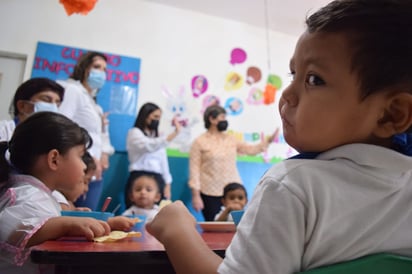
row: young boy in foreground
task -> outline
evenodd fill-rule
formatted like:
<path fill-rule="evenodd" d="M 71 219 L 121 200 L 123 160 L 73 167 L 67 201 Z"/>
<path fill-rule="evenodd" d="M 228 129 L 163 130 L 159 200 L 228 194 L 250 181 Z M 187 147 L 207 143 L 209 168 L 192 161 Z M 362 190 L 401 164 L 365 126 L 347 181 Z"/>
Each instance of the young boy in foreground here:
<path fill-rule="evenodd" d="M 352 259 L 373 253 L 386 252 L 412 256 L 412 148 L 409 134 L 412 123 L 412 0 L 336 0 L 306 19 L 307 30 L 301 35 L 290 62 L 290 69 L 293 79 L 289 86 L 284 90 L 279 103 L 279 108 L 285 140 L 301 154 L 276 165 L 267 172 L 257 187 L 224 259 L 220 258 L 209 249 L 195 229 L 195 221 L 180 201 L 165 207 L 146 228 L 163 244 L 177 273 L 267 273 L 288 274 Z"/>

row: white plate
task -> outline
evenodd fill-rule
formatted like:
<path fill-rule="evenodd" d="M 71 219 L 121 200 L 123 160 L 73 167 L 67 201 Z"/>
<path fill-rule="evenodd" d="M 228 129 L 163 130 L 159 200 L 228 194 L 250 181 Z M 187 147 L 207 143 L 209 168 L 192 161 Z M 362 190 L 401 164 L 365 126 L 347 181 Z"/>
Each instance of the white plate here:
<path fill-rule="evenodd" d="M 208 232 L 232 232 L 236 231 L 236 227 L 234 223 L 235 222 L 223 222 L 215 221 L 211 221 L 209 222 L 198 222 L 199 226 L 201 227 L 203 231 Z"/>

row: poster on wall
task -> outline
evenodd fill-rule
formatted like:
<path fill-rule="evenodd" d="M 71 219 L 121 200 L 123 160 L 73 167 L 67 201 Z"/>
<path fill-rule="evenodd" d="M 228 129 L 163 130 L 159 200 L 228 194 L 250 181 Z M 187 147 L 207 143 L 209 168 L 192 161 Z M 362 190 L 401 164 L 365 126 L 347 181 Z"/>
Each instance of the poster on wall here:
<path fill-rule="evenodd" d="M 105 84 L 98 94 L 96 99 L 99 105 L 103 108 L 104 112 L 108 112 L 109 125 L 111 142 L 116 151 L 125 151 L 125 145 L 127 132 L 133 125 L 135 120 L 139 86 L 141 58 L 124 56 L 117 54 L 102 52 L 107 58 L 107 78 Z M 85 49 L 42 42 L 38 42 L 33 64 L 31 77 L 46 77 L 57 80 L 64 80 L 69 78 L 78 59 L 82 54 L 95 49 Z"/>

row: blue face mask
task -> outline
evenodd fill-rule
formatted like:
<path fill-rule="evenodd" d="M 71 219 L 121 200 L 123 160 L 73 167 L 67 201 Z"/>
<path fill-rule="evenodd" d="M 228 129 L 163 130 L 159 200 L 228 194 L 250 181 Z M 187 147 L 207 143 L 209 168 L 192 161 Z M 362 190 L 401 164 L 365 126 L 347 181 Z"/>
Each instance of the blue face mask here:
<path fill-rule="evenodd" d="M 41 101 L 37 101 L 39 102 L 32 102 L 34 106 L 34 113 L 43 111 L 58 112 L 58 106 L 54 103 L 45 102 Z"/>
<path fill-rule="evenodd" d="M 104 71 L 95 69 L 91 69 L 88 77 L 87 82 L 90 87 L 91 88 L 95 90 L 96 89 L 100 89 L 105 84 L 106 78 L 106 74 Z"/>

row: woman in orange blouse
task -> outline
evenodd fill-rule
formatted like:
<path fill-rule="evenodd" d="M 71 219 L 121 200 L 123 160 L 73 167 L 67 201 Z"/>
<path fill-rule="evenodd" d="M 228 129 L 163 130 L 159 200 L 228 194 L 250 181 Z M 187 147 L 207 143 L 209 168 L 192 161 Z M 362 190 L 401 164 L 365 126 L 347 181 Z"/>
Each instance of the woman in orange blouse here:
<path fill-rule="evenodd" d="M 197 211 L 201 210 L 206 221 L 213 221 L 215 215 L 219 212 L 222 205 L 221 201 L 223 189 L 226 184 L 230 182 L 242 182 L 237 169 L 236 163 L 237 153 L 241 154 L 254 155 L 265 151 L 277 133 L 277 131 L 270 137 L 258 144 L 252 145 L 238 140 L 233 136 L 226 133 L 228 126 L 225 109 L 217 105 L 212 105 L 206 109 L 203 116 L 205 125 L 207 131 L 195 139 L 190 150 L 190 175 L 189 186 L 192 191 L 192 202 L 193 208 Z"/>

